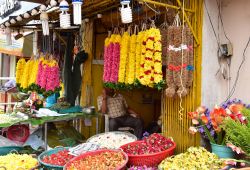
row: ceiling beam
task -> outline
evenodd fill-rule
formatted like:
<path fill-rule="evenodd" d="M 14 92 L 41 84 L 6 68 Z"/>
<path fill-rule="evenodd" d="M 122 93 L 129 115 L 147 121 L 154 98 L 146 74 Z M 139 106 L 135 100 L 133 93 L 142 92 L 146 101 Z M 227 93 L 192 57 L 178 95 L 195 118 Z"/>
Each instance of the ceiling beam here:
<path fill-rule="evenodd" d="M 30 2 L 43 4 L 47 4 L 48 2 L 48 0 L 47 1 L 45 0 L 21 0 L 23 1 Z"/>

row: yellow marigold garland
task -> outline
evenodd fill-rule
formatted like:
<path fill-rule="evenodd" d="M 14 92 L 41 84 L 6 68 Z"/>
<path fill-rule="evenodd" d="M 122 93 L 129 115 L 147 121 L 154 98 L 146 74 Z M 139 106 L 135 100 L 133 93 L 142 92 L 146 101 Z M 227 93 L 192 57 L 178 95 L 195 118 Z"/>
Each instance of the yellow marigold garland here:
<path fill-rule="evenodd" d="M 136 76 L 135 74 L 136 79 L 139 79 L 140 75 L 140 66 L 141 56 L 142 44 L 144 32 L 139 32 L 137 36 L 136 43 Z"/>
<path fill-rule="evenodd" d="M 30 65 L 31 61 L 29 60 L 25 65 L 25 66 L 22 77 L 21 82 L 21 86 L 24 90 L 25 89 L 28 87 L 29 79 L 31 71 L 32 66 Z"/>
<path fill-rule="evenodd" d="M 161 37 L 159 29 L 153 28 L 149 28 L 151 29 L 147 30 L 144 36 L 142 44 L 140 67 L 140 73 L 139 80 L 141 84 L 146 86 L 153 87 L 154 83 L 160 83 L 162 80 L 162 66 L 161 53 L 162 55 Z"/>
<path fill-rule="evenodd" d="M 18 62 L 16 68 L 16 82 L 17 84 L 21 84 L 23 72 L 25 67 L 26 62 L 24 58 L 21 58 Z"/>
<path fill-rule="evenodd" d="M 38 67 L 39 63 L 38 60 L 31 60 L 31 66 L 32 66 L 31 70 L 31 74 L 29 78 L 29 82 L 28 85 L 30 85 L 37 82 L 36 81 L 38 71 Z"/>
<path fill-rule="evenodd" d="M 145 83 L 144 74 L 144 66 L 145 62 L 146 48 L 146 43 L 148 32 L 146 31 L 144 31 L 143 35 L 144 33 L 144 35 L 142 39 L 141 50 L 140 66 L 140 73 L 139 80 L 142 85 L 147 85 L 146 81 Z"/>
<path fill-rule="evenodd" d="M 135 79 L 135 57 L 136 43 L 136 39 L 137 37 L 134 33 L 131 37 L 129 52 L 128 63 L 127 61 L 128 69 L 127 71 L 126 69 L 126 84 L 133 84 Z"/>
<path fill-rule="evenodd" d="M 128 32 L 125 32 L 122 37 L 121 42 L 120 53 L 120 57 L 119 72 L 118 81 L 119 83 L 123 83 L 125 82 L 125 78 L 126 66 L 128 54 L 128 50 L 130 38 L 130 36 Z"/>
<path fill-rule="evenodd" d="M 162 49 L 161 36 L 160 31 L 159 29 L 155 29 L 154 48 L 154 83 L 159 83 L 163 80 L 162 69 Z"/>

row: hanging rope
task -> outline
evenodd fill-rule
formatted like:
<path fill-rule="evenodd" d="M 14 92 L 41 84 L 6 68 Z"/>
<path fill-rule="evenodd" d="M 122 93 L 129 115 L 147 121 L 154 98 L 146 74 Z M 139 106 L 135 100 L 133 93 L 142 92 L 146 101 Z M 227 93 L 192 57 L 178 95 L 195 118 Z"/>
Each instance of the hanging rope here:
<path fill-rule="evenodd" d="M 185 86 L 184 88 L 182 77 L 183 73 L 183 69 L 184 69 L 186 68 L 181 68 L 180 79 L 181 85 L 181 89 L 179 97 L 180 97 L 180 101 L 179 108 L 180 106 L 179 113 L 179 118 L 182 122 L 183 118 L 183 113 L 184 109 L 182 105 L 183 103 L 182 95 L 184 92 Z M 182 37 L 182 43 L 180 44 L 184 44 L 184 32 L 185 26 L 184 21 L 185 23 L 184 16 L 184 10 L 185 6 L 184 4 L 184 0 L 183 1 L 182 6 L 183 4 L 182 13 L 182 34 L 181 39 Z M 183 50 L 185 49 L 181 48 L 181 64 L 183 67 L 184 61 L 184 52 Z"/>

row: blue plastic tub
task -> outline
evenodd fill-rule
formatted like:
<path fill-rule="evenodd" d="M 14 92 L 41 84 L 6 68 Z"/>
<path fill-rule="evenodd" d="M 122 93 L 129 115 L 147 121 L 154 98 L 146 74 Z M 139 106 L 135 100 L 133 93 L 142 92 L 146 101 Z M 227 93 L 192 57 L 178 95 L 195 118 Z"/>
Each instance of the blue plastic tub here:
<path fill-rule="evenodd" d="M 50 107 L 54 105 L 56 102 L 57 104 L 57 99 L 59 96 L 59 94 L 57 93 L 54 94 L 46 98 L 46 107 Z"/>
<path fill-rule="evenodd" d="M 234 158 L 235 156 L 235 154 L 232 150 L 232 149 L 224 145 L 220 145 L 212 143 L 211 144 L 212 153 L 214 153 L 220 157 L 218 158 Z"/>
<path fill-rule="evenodd" d="M 23 149 L 23 147 L 21 146 L 7 146 L 3 147 L 0 147 L 0 156 L 2 156 L 6 155 L 10 153 L 17 153 Z"/>
<path fill-rule="evenodd" d="M 60 166 L 48 164 L 43 162 L 42 160 L 44 156 L 48 156 L 54 154 L 58 152 L 66 149 L 67 150 L 71 147 L 59 147 L 54 149 L 53 149 L 46 151 L 45 151 L 38 156 L 38 160 L 41 165 L 47 170 L 63 170 L 63 166 Z"/>

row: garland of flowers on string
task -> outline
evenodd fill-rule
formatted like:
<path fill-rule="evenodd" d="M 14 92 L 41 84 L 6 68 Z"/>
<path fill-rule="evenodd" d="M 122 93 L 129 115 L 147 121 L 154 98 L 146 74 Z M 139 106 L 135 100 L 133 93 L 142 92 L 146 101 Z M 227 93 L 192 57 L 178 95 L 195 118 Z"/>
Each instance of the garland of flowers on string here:
<path fill-rule="evenodd" d="M 140 75 L 139 80 L 142 85 L 151 87 L 155 87 L 159 89 L 160 89 L 163 83 L 162 68 L 162 52 L 161 37 L 160 30 L 156 28 L 151 28 L 148 30 L 146 30 L 143 41 L 141 55 L 141 62 Z"/>
<path fill-rule="evenodd" d="M 46 60 L 42 55 L 39 60 L 30 59 L 27 63 L 26 63 L 24 59 L 19 60 L 17 64 L 16 73 L 17 87 L 19 91 L 26 92 L 31 91 L 35 91 L 40 94 L 42 94 L 45 98 L 55 93 L 60 91 L 60 79 L 59 68 L 58 63 L 54 60 Z"/>
<path fill-rule="evenodd" d="M 114 41 L 112 45 L 113 45 L 112 56 L 112 60 L 111 71 L 110 82 L 115 83 L 119 82 L 118 81 L 119 64 L 120 62 L 120 47 L 121 37 L 118 33 L 114 38 Z"/>
<path fill-rule="evenodd" d="M 136 43 L 136 39 L 137 37 L 134 33 L 131 37 L 129 52 L 127 65 L 128 70 L 126 70 L 126 84 L 133 84 L 135 80 L 135 57 Z"/>
<path fill-rule="evenodd" d="M 125 83 L 126 69 L 128 54 L 128 50 L 130 41 L 130 36 L 128 32 L 125 32 L 122 37 L 121 43 L 120 58 L 119 71 L 118 82 L 121 83 Z"/>
<path fill-rule="evenodd" d="M 137 36 L 135 33 L 130 36 L 130 30 L 123 33 L 122 38 L 118 35 L 114 34 L 105 39 L 104 54 L 104 71 L 103 76 L 104 86 L 112 88 L 117 88 L 119 89 L 128 88 L 128 89 L 141 87 L 146 86 L 153 88 L 161 89 L 164 84 L 162 73 L 162 54 L 161 35 L 159 29 L 151 28 L 151 29 L 139 32 Z"/>
<path fill-rule="evenodd" d="M 139 32 L 137 36 L 136 43 L 136 66 L 135 70 L 136 74 L 135 76 L 138 81 L 140 74 L 140 66 L 141 58 L 142 44 L 143 40 L 144 32 Z"/>
<path fill-rule="evenodd" d="M 120 60 L 120 55 L 121 37 L 116 30 L 116 34 L 112 34 L 110 37 L 105 39 L 104 56 L 104 68 L 103 79 L 104 83 L 108 86 L 118 83 L 119 66 Z"/>
<path fill-rule="evenodd" d="M 17 86 L 20 86 L 22 79 L 23 72 L 25 67 L 26 62 L 24 58 L 21 58 L 18 62 L 16 68 L 16 82 Z"/>

